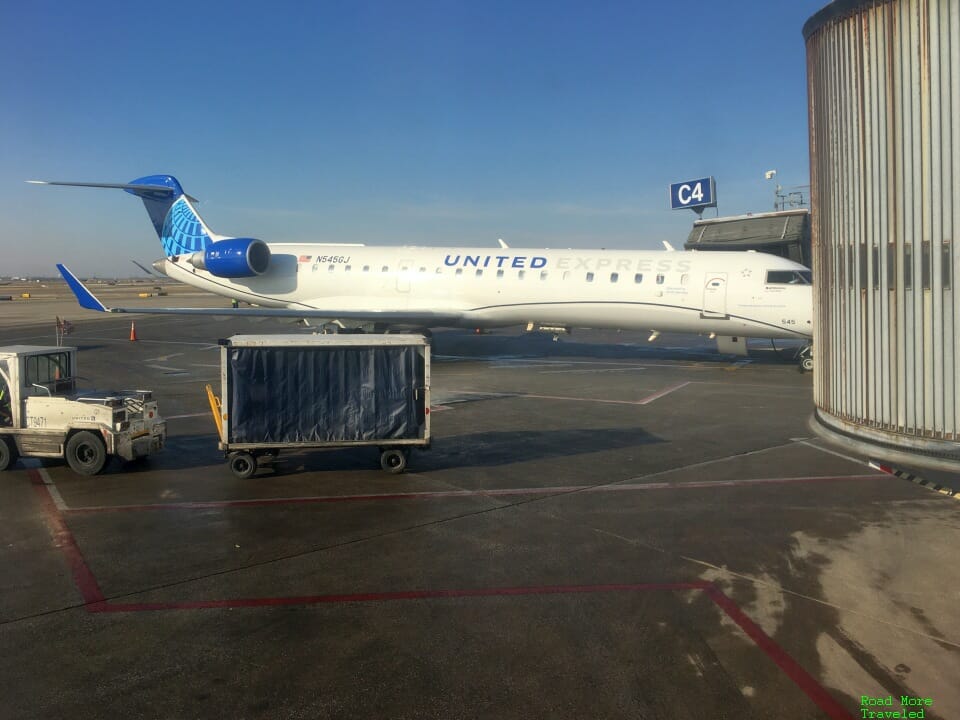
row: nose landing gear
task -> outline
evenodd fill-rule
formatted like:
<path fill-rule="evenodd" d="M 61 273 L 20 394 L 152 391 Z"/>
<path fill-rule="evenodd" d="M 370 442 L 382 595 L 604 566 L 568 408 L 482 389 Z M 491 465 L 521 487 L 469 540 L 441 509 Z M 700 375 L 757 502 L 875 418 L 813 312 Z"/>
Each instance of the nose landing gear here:
<path fill-rule="evenodd" d="M 807 344 L 798 351 L 797 358 L 799 362 L 799 368 L 800 372 L 809 372 L 813 370 L 814 366 L 814 361 L 812 355 L 812 344 Z"/>

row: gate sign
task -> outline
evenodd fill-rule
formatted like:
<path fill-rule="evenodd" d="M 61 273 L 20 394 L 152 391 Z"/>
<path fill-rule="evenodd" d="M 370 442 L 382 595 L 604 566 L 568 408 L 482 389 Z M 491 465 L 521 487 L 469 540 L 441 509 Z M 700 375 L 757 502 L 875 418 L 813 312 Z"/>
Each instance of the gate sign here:
<path fill-rule="evenodd" d="M 713 176 L 694 180 L 670 184 L 671 209 L 701 209 L 707 207 L 716 207 L 716 201 L 715 182 Z"/>

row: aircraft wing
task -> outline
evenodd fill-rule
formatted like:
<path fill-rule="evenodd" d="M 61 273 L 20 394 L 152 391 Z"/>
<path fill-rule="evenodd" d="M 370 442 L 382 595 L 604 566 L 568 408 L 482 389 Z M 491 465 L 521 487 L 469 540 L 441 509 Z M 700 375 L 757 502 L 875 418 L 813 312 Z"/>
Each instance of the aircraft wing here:
<path fill-rule="evenodd" d="M 409 310 L 346 310 L 334 308 L 270 308 L 260 307 L 238 308 L 140 307 L 109 307 L 99 300 L 65 265 L 57 264 L 57 268 L 83 308 L 100 312 L 117 313 L 179 315 L 199 315 L 229 317 L 266 317 L 300 319 L 309 318 L 329 320 L 348 320 L 392 324 L 422 325 L 431 327 L 456 325 L 463 317 L 462 313 Z"/>

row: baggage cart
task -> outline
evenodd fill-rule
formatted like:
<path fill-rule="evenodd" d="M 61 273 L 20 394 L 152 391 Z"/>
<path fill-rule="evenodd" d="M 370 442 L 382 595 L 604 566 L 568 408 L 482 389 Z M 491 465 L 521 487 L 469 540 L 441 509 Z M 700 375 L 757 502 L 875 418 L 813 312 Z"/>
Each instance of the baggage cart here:
<path fill-rule="evenodd" d="M 221 394 L 218 399 L 208 384 L 208 397 L 219 434 L 219 446 L 235 476 L 249 479 L 260 465 L 272 461 L 282 451 L 369 446 L 378 449 L 383 470 L 398 474 L 406 468 L 411 448 L 430 447 L 430 343 L 426 337 L 408 334 L 237 335 L 221 341 Z"/>

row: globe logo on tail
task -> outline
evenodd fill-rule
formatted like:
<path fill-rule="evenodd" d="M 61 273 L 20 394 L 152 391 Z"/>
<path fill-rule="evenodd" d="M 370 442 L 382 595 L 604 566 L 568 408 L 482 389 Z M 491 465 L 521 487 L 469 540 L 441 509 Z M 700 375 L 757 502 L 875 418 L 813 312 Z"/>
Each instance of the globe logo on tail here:
<path fill-rule="evenodd" d="M 162 231 L 161 240 L 166 256 L 189 254 L 205 248 L 212 242 L 198 216 L 185 197 L 181 196 L 171 207 L 166 217 Z"/>

